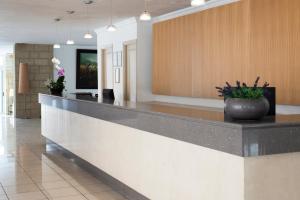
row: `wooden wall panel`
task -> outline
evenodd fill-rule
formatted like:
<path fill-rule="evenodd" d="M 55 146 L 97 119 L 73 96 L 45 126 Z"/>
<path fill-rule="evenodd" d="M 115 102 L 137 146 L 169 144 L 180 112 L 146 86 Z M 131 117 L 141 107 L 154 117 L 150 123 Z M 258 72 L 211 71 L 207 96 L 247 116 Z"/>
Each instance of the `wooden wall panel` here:
<path fill-rule="evenodd" d="M 299 58 L 300 44 L 299 36 L 300 26 L 299 20 L 300 0 L 251 0 L 250 7 L 250 67 L 247 68 L 246 79 L 249 80 L 253 80 L 257 75 L 261 76 L 263 80 L 268 80 L 271 84 L 277 88 L 277 102 L 285 104 L 300 104 L 300 91 L 298 86 L 300 83 L 300 79 L 298 78 L 300 70 L 300 59 Z"/>
<path fill-rule="evenodd" d="M 189 16 L 185 16 L 177 19 L 179 20 L 173 21 L 174 20 L 167 21 L 154 25 L 154 35 L 153 37 L 154 43 L 159 44 L 154 46 L 154 50 L 153 54 L 156 59 L 154 59 L 154 66 L 156 66 L 153 71 L 153 79 L 157 80 L 153 86 L 153 91 L 156 93 L 173 95 L 184 96 L 192 96 L 192 77 L 191 58 L 190 49 L 192 45 L 192 39 L 188 36 L 192 35 L 192 21 Z"/>
<path fill-rule="evenodd" d="M 216 92 L 213 88 L 216 86 L 223 85 L 226 80 L 234 82 L 243 75 L 241 66 L 245 66 L 247 63 L 247 33 L 248 35 L 247 26 L 247 7 L 245 2 L 236 3 L 224 6 L 210 10 L 208 10 L 192 15 L 195 19 L 195 25 L 196 29 L 193 40 L 194 41 L 192 50 L 193 58 L 193 63 L 192 67 L 193 71 L 193 90 L 192 97 L 216 97 Z"/>
<path fill-rule="evenodd" d="M 289 82 L 290 88 L 289 93 L 289 102 L 292 104 L 300 104 L 300 77 L 299 79 L 300 73 L 300 1 L 298 0 L 293 0 L 289 1 L 289 31 L 289 39 L 292 44 L 289 53 L 290 51 L 290 59 L 289 64 L 291 67 L 290 83 Z"/>
<path fill-rule="evenodd" d="M 217 85 L 223 85 L 225 81 L 244 80 L 251 84 L 258 74 L 277 88 L 277 99 L 280 104 L 300 104 L 300 80 L 298 76 L 300 72 L 300 59 L 297 55 L 300 51 L 300 0 L 241 0 L 241 1 L 193 14 L 154 24 L 153 81 L 153 93 L 157 94 L 168 95 L 211 98 L 216 98 L 217 94 L 214 88 Z"/>

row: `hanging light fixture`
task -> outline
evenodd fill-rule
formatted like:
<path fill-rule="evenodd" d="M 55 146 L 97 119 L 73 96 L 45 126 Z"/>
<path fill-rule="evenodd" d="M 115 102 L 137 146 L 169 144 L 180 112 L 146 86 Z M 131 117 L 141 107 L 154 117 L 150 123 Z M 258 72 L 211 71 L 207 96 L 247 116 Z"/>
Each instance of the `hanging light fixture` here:
<path fill-rule="evenodd" d="M 74 40 L 71 39 L 71 33 L 72 31 L 70 26 L 70 28 L 68 38 L 66 42 L 67 45 L 74 45 L 75 44 Z M 68 11 L 66 12 L 70 15 L 70 19 L 71 19 L 71 15 L 72 15 L 76 12 L 74 11 Z"/>
<path fill-rule="evenodd" d="M 87 25 L 87 33 L 85 33 L 84 38 L 87 39 L 92 39 L 93 37 L 94 36 L 90 33 L 89 29 L 88 25 L 89 27 L 89 13 L 88 6 L 93 3 L 93 0 L 87 0 L 83 2 L 86 4 L 86 11 Z"/>
<path fill-rule="evenodd" d="M 61 20 L 60 18 L 56 18 L 55 20 L 54 18 L 55 25 L 56 37 L 58 37 L 58 22 L 62 21 Z M 57 41 L 53 46 L 54 49 L 58 49 L 62 47 L 60 45 Z"/>
<path fill-rule="evenodd" d="M 112 0 L 110 0 L 110 23 L 107 27 L 107 29 L 106 27 L 107 31 L 111 32 L 115 32 L 117 29 L 115 25 L 113 25 L 112 19 L 113 15 L 112 17 L 113 13 L 113 5 L 111 4 L 113 4 Z"/>
<path fill-rule="evenodd" d="M 111 24 L 112 25 L 107 26 L 107 31 L 111 32 L 115 32 L 117 30 L 116 26 L 115 26 Z"/>
<path fill-rule="evenodd" d="M 52 46 L 54 47 L 52 48 L 57 49 L 61 48 L 60 44 L 57 43 Z"/>
<path fill-rule="evenodd" d="M 151 19 L 151 14 L 147 11 L 145 11 L 141 14 L 140 19 L 142 21 L 150 21 Z"/>
<path fill-rule="evenodd" d="M 206 0 L 191 0 L 191 6 L 195 7 L 203 5 L 206 3 Z"/>
<path fill-rule="evenodd" d="M 147 8 L 147 0 L 144 0 L 144 7 L 145 11 L 140 15 L 140 20 L 143 21 L 150 21 L 151 19 L 151 15 Z"/>
<path fill-rule="evenodd" d="M 93 37 L 93 35 L 88 32 L 84 35 L 85 40 L 86 39 L 92 39 Z"/>
<path fill-rule="evenodd" d="M 72 40 L 68 39 L 66 43 L 68 45 L 74 45 L 75 44 L 74 40 Z"/>

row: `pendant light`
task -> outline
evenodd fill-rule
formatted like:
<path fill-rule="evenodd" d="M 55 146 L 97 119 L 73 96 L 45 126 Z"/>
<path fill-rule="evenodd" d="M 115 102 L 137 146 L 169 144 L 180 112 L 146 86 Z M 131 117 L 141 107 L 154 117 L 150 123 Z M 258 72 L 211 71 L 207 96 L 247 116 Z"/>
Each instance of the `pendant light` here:
<path fill-rule="evenodd" d="M 72 37 L 71 36 L 72 28 L 71 30 L 71 26 L 70 24 L 70 28 L 67 41 L 66 42 L 67 45 L 74 45 L 75 43 L 73 39 L 71 39 Z M 67 12 L 70 16 L 69 20 L 70 18 L 71 20 L 71 15 L 72 15 L 76 12 L 74 11 L 67 11 Z"/>
<path fill-rule="evenodd" d="M 60 18 L 56 18 L 55 20 L 54 18 L 55 25 L 56 37 L 58 37 L 58 22 L 62 21 L 61 20 Z M 62 47 L 60 45 L 57 41 L 53 46 L 54 49 L 58 49 Z"/>
<path fill-rule="evenodd" d="M 56 42 L 53 46 L 54 49 L 57 49 L 61 48 L 60 44 L 57 43 Z"/>
<path fill-rule="evenodd" d="M 151 19 L 151 15 L 148 10 L 147 7 L 147 0 L 144 0 L 144 7 L 145 11 L 140 15 L 140 20 L 143 21 L 150 21 Z"/>
<path fill-rule="evenodd" d="M 68 39 L 66 43 L 68 45 L 74 45 L 75 44 L 74 40 Z"/>
<path fill-rule="evenodd" d="M 93 35 L 88 32 L 84 35 L 85 40 L 86 39 L 92 39 L 93 37 Z"/>
<path fill-rule="evenodd" d="M 141 14 L 140 19 L 142 21 L 150 21 L 151 19 L 151 14 L 147 11 L 145 11 Z"/>
<path fill-rule="evenodd" d="M 85 39 L 92 39 L 93 37 L 94 36 L 90 33 L 89 28 L 89 13 L 88 6 L 93 3 L 93 0 L 88 0 L 84 1 L 84 2 L 86 6 L 86 12 L 87 26 L 87 31 L 84 36 Z"/>
<path fill-rule="evenodd" d="M 191 6 L 194 7 L 200 6 L 205 4 L 206 2 L 206 0 L 191 0 Z"/>
<path fill-rule="evenodd" d="M 115 26 L 111 24 L 111 26 L 110 24 L 107 28 L 107 31 L 111 32 L 115 32 L 117 30 L 116 26 Z"/>
<path fill-rule="evenodd" d="M 115 27 L 112 22 L 113 20 L 112 19 L 113 15 L 112 17 L 113 13 L 113 5 L 111 4 L 113 4 L 112 0 L 110 0 L 110 23 L 107 27 L 107 29 L 106 27 L 107 31 L 111 32 L 115 32 L 117 30 L 116 25 Z"/>

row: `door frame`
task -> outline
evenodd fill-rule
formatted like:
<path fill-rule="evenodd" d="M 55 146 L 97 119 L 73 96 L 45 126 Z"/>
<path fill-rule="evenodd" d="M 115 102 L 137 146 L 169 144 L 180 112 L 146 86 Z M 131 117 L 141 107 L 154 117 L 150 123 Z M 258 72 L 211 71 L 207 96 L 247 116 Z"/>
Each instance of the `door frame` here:
<path fill-rule="evenodd" d="M 123 90 L 124 98 L 125 100 L 128 95 L 127 94 L 127 83 L 128 85 L 127 80 L 128 73 L 127 58 L 127 46 L 134 44 L 136 45 L 136 47 L 137 49 L 137 39 L 133 39 L 135 40 L 130 40 L 123 42 L 123 82 L 124 80 L 123 86 Z M 137 97 L 135 97 L 135 102 L 137 99 Z M 137 54 L 137 50 L 136 50 L 136 54 Z M 138 78 L 136 77 L 135 77 L 136 79 Z M 137 55 L 136 56 L 137 59 Z M 134 86 L 136 87 L 136 85 Z M 134 89 L 136 90 L 136 88 Z M 136 63 L 137 65 L 137 62 Z"/>
<path fill-rule="evenodd" d="M 106 87 L 103 87 L 107 84 L 105 82 L 107 79 L 106 74 L 107 76 L 107 68 L 104 57 L 105 57 L 104 53 L 106 52 L 104 51 L 111 50 L 112 55 L 112 59 L 111 61 L 113 64 L 113 45 L 111 44 L 109 45 L 105 45 L 101 47 L 101 88 L 102 90 Z M 113 80 L 112 86 L 114 87 L 114 82 Z M 113 65 L 112 67 L 112 72 L 113 70 Z M 101 90 L 101 95 L 102 93 L 102 92 Z M 113 76 L 112 77 L 113 79 Z"/>
<path fill-rule="evenodd" d="M 5 95 L 5 90 L 4 92 L 5 88 L 4 75 L 4 70 L 1 69 L 0 72 L 0 96 L 1 94 L 0 99 L 0 114 L 4 114 L 5 112 L 5 97 L 4 99 Z"/>

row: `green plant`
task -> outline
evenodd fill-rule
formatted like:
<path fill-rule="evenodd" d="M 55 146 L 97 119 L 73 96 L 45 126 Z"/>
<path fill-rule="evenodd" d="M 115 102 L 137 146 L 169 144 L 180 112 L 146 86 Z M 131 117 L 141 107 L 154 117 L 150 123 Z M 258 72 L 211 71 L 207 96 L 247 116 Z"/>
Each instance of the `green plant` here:
<path fill-rule="evenodd" d="M 247 87 L 243 87 L 238 89 L 233 89 L 232 94 L 232 98 L 236 98 L 253 99 L 257 99 L 263 97 L 264 91 L 262 88 L 258 88 L 254 89 Z"/>
<path fill-rule="evenodd" d="M 48 80 L 48 82 L 46 84 L 47 88 L 49 88 L 51 90 L 59 91 L 63 91 L 65 88 L 65 83 L 64 85 L 65 81 L 64 82 L 65 77 L 63 76 L 59 76 L 61 77 L 58 77 L 57 81 L 52 80 Z"/>
<path fill-rule="evenodd" d="M 256 79 L 253 87 L 248 87 L 244 82 L 241 86 L 240 81 L 236 81 L 236 87 L 232 87 L 228 82 L 226 82 L 226 86 L 222 88 L 223 87 L 216 87 L 216 88 L 220 94 L 219 95 L 220 97 L 231 98 L 253 99 L 258 99 L 264 96 L 265 90 L 269 85 L 266 81 L 262 87 L 258 87 L 258 84 L 260 77 L 256 77 L 258 78 Z"/>
<path fill-rule="evenodd" d="M 54 66 L 57 71 L 57 75 L 58 77 L 56 81 L 52 80 L 54 79 L 49 79 L 45 84 L 48 89 L 50 89 L 50 91 L 54 91 L 60 93 L 65 89 L 65 70 L 59 66 L 60 62 L 57 58 L 54 57 L 52 60 L 52 62 Z"/>

